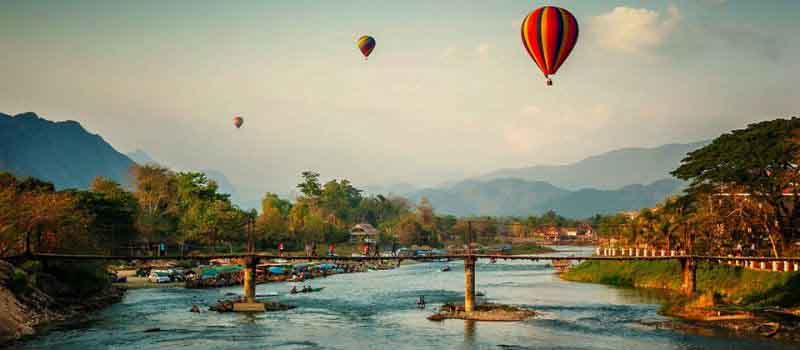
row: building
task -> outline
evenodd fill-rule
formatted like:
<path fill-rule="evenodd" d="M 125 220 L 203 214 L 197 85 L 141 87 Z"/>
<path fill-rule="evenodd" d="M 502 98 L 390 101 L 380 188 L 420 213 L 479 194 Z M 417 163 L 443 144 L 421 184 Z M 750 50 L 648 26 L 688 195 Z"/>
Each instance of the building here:
<path fill-rule="evenodd" d="M 376 243 L 380 232 L 369 223 L 359 223 L 352 227 L 350 231 L 350 242 L 355 243 Z"/>

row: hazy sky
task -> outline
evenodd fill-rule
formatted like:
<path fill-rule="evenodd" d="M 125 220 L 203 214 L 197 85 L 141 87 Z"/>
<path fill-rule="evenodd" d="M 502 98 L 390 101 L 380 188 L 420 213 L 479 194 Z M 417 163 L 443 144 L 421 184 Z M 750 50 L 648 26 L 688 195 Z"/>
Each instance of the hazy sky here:
<path fill-rule="evenodd" d="M 475 175 L 499 168 L 570 162 L 611 149 L 707 139 L 753 121 L 798 114 L 800 70 L 800 1 L 696 1 L 652 2 L 560 1 L 551 3 L 570 9 L 578 19 L 581 31 L 576 49 L 554 77 L 555 86 L 548 88 L 521 44 L 518 25 L 527 13 L 546 2 L 536 1 L 90 1 L 4 1 L 0 2 L 0 113 L 32 111 L 53 120 L 74 119 L 124 152 L 140 148 L 158 160 L 178 168 L 222 170 L 239 188 L 287 192 L 305 168 L 321 172 L 324 178 L 347 177 L 358 185 L 407 182 L 424 186 Z M 363 33 L 376 37 L 377 47 L 365 63 L 354 42 Z M 240 131 L 233 128 L 230 117 L 241 112 L 246 122 Z"/>

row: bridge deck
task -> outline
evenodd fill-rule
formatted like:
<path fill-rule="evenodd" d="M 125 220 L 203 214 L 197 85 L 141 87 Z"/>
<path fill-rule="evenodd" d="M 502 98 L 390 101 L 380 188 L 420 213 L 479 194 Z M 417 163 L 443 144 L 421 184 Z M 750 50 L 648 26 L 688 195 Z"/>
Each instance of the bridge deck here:
<path fill-rule="evenodd" d="M 800 257 L 738 257 L 687 255 L 675 256 L 577 256 L 535 255 L 463 254 L 455 255 L 425 256 L 410 256 L 406 257 L 392 256 L 283 256 L 271 254 L 257 253 L 216 254 L 187 256 L 147 256 L 72 254 L 44 253 L 37 253 L 32 255 L 1 258 L 8 260 L 14 260 L 24 258 L 44 260 L 91 260 L 110 261 L 119 260 L 123 261 L 140 260 L 198 260 L 250 258 L 256 258 L 260 260 L 268 260 L 283 259 L 291 261 L 304 260 L 345 261 L 391 261 L 414 260 L 434 260 L 439 259 L 462 260 L 468 258 L 477 259 L 522 260 L 534 261 L 543 260 L 568 260 L 591 261 L 646 261 L 691 259 L 705 261 L 783 261 L 800 262 Z"/>

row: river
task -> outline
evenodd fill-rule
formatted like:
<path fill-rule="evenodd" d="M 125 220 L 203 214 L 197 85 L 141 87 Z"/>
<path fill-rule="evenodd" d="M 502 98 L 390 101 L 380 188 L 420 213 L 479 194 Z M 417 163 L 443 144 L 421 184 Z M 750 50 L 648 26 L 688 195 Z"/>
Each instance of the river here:
<path fill-rule="evenodd" d="M 499 262 L 495 264 L 479 263 L 477 270 L 477 290 L 485 292 L 487 301 L 524 305 L 541 312 L 540 316 L 524 322 L 504 323 L 479 323 L 457 320 L 434 322 L 424 319 L 442 302 L 463 302 L 463 263 L 451 262 L 452 272 L 439 272 L 442 263 L 423 263 L 403 266 L 395 270 L 339 275 L 309 281 L 315 287 L 326 287 L 322 292 L 302 295 L 285 295 L 289 288 L 286 283 L 258 285 L 257 293 L 280 292 L 278 300 L 298 306 L 295 310 L 254 315 L 209 312 L 189 313 L 192 304 L 209 305 L 230 292 L 241 293 L 240 287 L 211 290 L 191 290 L 176 288 L 130 290 L 122 302 L 90 316 L 86 322 L 52 330 L 46 334 L 22 344 L 25 349 L 257 349 L 735 349 L 792 349 L 793 345 L 765 340 L 729 338 L 723 335 L 690 335 L 643 324 L 667 319 L 657 314 L 659 297 L 651 293 L 560 280 L 546 262 Z M 415 302 L 419 295 L 424 295 L 429 304 L 426 310 L 416 309 Z M 149 333 L 144 330 L 157 327 L 162 331 Z"/>

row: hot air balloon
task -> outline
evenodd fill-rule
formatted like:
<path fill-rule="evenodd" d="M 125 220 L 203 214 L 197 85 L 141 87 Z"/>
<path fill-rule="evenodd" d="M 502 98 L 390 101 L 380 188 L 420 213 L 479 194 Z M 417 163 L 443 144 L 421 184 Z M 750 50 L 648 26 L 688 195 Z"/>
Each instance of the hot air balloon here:
<path fill-rule="evenodd" d="M 233 119 L 233 123 L 236 127 L 237 129 L 241 127 L 243 125 L 244 119 L 240 116 L 235 116 Z"/>
<path fill-rule="evenodd" d="M 577 41 L 579 29 L 577 20 L 570 12 L 562 8 L 550 6 L 544 6 L 536 9 L 526 16 L 521 26 L 521 34 L 524 47 L 547 79 L 547 86 L 553 85 L 549 76 L 555 74 L 570 54 Z"/>
<path fill-rule="evenodd" d="M 376 46 L 376 42 L 374 38 L 367 35 L 365 35 L 360 37 L 357 41 L 357 45 L 359 49 L 364 56 L 366 60 Z"/>

